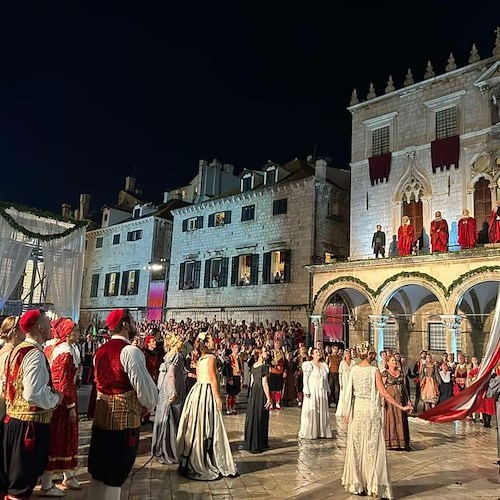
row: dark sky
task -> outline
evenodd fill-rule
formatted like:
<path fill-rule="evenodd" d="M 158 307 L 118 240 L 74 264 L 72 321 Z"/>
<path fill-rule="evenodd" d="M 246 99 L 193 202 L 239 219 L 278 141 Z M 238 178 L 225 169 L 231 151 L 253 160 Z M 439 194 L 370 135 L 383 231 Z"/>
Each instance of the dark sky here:
<path fill-rule="evenodd" d="M 494 28 L 500 24 L 498 1 L 459 2 L 453 1 L 386 2 L 334 1 L 286 1 L 120 2 L 37 1 L 16 3 L 16 11 L 2 10 L 0 18 L 0 159 L 2 171 L 0 198 L 58 212 L 63 201 L 76 205 L 80 192 L 92 193 L 94 206 L 115 202 L 126 175 L 135 175 L 149 200 L 160 201 L 163 191 L 187 183 L 197 172 L 198 160 L 217 158 L 238 168 L 261 168 L 268 159 L 282 163 L 311 154 L 316 143 L 320 154 L 331 156 L 337 166 L 347 167 L 350 156 L 350 115 L 346 108 L 353 87 L 364 100 L 371 80 L 381 95 L 390 73 L 399 89 L 409 66 L 418 82 L 422 79 L 427 60 L 431 59 L 437 74 L 443 73 L 450 50 L 461 67 L 465 64 L 474 41 L 482 58 L 490 57 L 494 42 Z"/>

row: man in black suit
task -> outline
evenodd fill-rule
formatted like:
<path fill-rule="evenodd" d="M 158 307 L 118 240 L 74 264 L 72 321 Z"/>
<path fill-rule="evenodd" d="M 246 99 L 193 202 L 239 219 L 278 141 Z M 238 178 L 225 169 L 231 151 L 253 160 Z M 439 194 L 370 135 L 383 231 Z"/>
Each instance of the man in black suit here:
<path fill-rule="evenodd" d="M 385 256 L 385 249 L 386 239 L 385 232 L 382 231 L 381 225 L 376 226 L 377 231 L 373 234 L 372 243 L 372 248 L 377 259 L 380 252 L 382 258 L 386 257 Z"/>

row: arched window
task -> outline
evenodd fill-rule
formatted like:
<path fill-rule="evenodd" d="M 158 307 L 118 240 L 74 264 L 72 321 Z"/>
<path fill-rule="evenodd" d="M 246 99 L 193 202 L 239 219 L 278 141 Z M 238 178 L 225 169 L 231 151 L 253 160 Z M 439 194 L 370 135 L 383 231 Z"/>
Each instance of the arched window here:
<path fill-rule="evenodd" d="M 491 195 L 491 191 L 489 187 L 490 181 L 483 177 L 476 182 L 474 189 L 474 216 L 478 230 L 482 228 L 484 222 L 488 222 L 491 210 L 492 210 Z"/>

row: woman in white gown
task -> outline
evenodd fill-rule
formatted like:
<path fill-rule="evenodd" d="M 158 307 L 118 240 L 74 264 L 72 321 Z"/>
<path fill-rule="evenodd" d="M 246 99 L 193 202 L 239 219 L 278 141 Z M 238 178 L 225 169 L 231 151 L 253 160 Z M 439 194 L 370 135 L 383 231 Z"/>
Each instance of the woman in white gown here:
<path fill-rule="evenodd" d="M 197 381 L 187 396 L 180 419 L 177 435 L 177 454 L 179 458 L 179 470 L 181 474 L 191 479 L 202 480 L 213 480 L 228 476 L 235 477 L 238 473 L 232 456 L 228 438 L 222 421 L 222 400 L 220 396 L 215 357 L 212 353 L 215 347 L 211 334 L 203 332 L 197 336 L 196 348 L 198 352 Z"/>
<path fill-rule="evenodd" d="M 351 358 L 351 349 L 346 349 L 344 354 L 344 358 L 341 362 L 339 366 L 339 380 L 340 388 L 339 401 L 337 407 L 336 414 L 335 412 L 336 417 L 343 417 L 344 413 L 344 408 L 346 404 L 347 394 L 346 388 L 349 382 L 351 374 L 351 368 L 357 363 Z"/>
<path fill-rule="evenodd" d="M 299 434 L 299 438 L 305 439 L 332 438 L 329 416 L 329 409 L 328 398 L 330 390 L 328 379 L 329 368 L 325 363 L 320 361 L 321 353 L 317 348 L 312 351 L 312 361 L 302 362 L 303 380 L 303 390 L 304 398 L 301 413 L 301 424 Z"/>
<path fill-rule="evenodd" d="M 402 406 L 393 398 L 385 388 L 378 368 L 370 365 L 371 357 L 375 355 L 375 351 L 369 345 L 365 344 L 358 348 L 361 361 L 352 368 L 350 381 L 346 387 L 348 394 L 347 404 L 344 410 L 344 421 L 349 424 L 346 454 L 342 482 L 345 488 L 349 493 L 374 495 L 382 498 L 393 498 L 388 471 L 383 422 L 383 417 L 380 396 L 384 397 L 385 401 L 397 407 L 403 411 L 411 411 L 411 406 Z"/>

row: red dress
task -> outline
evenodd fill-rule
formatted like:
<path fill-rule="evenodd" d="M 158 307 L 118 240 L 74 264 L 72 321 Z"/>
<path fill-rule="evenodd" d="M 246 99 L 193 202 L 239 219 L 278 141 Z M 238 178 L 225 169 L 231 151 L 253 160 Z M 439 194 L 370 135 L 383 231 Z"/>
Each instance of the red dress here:
<path fill-rule="evenodd" d="M 490 215 L 489 226 L 489 231 L 488 233 L 490 242 L 495 243 L 500 242 L 500 207 L 493 210 Z"/>
<path fill-rule="evenodd" d="M 433 253 L 440 252 L 448 252 L 448 242 L 449 236 L 448 225 L 445 219 L 439 220 L 433 220 L 431 223 L 431 231 L 430 231 L 432 251 Z"/>
<path fill-rule="evenodd" d="M 399 227 L 398 232 L 398 243 L 397 243 L 400 257 L 401 256 L 411 255 L 413 245 L 415 241 L 414 226 L 404 224 Z"/>
<path fill-rule="evenodd" d="M 458 222 L 458 242 L 461 249 L 475 248 L 477 241 L 477 237 L 476 222 L 474 218 L 470 217 L 462 217 Z"/>
<path fill-rule="evenodd" d="M 68 406 L 73 406 L 78 416 L 76 379 L 77 371 L 73 356 L 67 343 L 63 343 L 52 350 L 52 357 L 50 361 L 53 386 L 58 391 L 63 393 L 62 403 L 55 408 L 50 424 L 50 440 L 49 459 L 45 470 L 60 472 L 75 469 L 78 465 L 78 418 L 70 421 Z"/>

